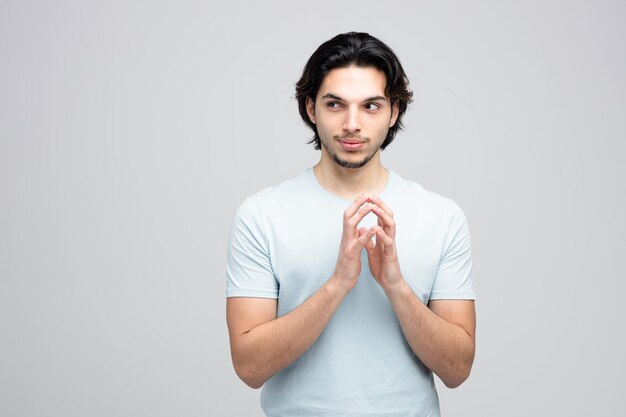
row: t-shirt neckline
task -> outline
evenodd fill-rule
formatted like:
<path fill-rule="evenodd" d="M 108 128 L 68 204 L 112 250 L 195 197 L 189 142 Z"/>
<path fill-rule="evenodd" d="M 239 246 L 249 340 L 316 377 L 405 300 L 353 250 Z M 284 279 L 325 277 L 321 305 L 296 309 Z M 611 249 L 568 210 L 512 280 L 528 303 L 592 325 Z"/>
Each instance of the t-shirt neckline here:
<path fill-rule="evenodd" d="M 306 171 L 306 175 L 313 184 L 314 188 L 328 199 L 329 199 L 346 207 L 350 205 L 353 201 L 342 197 L 332 193 L 326 189 L 321 185 L 314 172 L 313 167 L 309 167 Z M 387 168 L 388 174 L 388 178 L 387 183 L 383 189 L 378 195 L 382 199 L 384 200 L 384 196 L 389 192 L 395 182 L 396 173 L 391 170 Z"/>

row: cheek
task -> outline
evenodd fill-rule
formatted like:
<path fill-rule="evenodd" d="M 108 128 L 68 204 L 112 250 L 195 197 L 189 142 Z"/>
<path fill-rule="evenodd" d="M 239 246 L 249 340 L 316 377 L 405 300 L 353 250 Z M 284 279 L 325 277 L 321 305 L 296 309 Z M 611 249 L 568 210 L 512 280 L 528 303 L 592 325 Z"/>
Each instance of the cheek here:
<path fill-rule="evenodd" d="M 386 115 L 382 115 L 378 116 L 377 114 L 377 117 L 370 120 L 369 126 L 371 130 L 378 131 L 382 131 L 389 128 L 390 119 Z"/>
<path fill-rule="evenodd" d="M 318 118 L 317 121 L 317 127 L 318 131 L 320 131 L 331 132 L 341 128 L 341 124 L 337 124 L 337 120 L 333 120 L 336 118 L 328 117 L 324 117 L 322 118 Z"/>

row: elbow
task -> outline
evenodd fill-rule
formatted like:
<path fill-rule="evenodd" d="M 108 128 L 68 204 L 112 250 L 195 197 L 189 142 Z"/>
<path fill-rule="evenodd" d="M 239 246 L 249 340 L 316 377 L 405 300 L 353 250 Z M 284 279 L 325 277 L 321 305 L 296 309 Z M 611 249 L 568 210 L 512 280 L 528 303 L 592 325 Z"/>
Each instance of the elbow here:
<path fill-rule="evenodd" d="M 262 387 L 264 383 L 264 381 L 258 379 L 248 378 L 243 379 L 245 378 L 240 377 L 244 383 L 248 386 L 253 389 L 258 389 Z"/>
<path fill-rule="evenodd" d="M 252 366 L 248 366 L 241 364 L 234 363 L 235 371 L 237 375 L 245 384 L 251 388 L 258 389 L 262 387 L 266 380 L 258 375 L 258 372 L 255 372 Z"/>
<path fill-rule="evenodd" d="M 234 344 L 231 343 L 231 358 L 234 370 L 238 377 L 248 386 L 253 389 L 260 389 L 271 375 L 267 375 L 264 363 L 255 353 L 252 353 L 250 348 L 246 345 L 242 343 Z"/>
<path fill-rule="evenodd" d="M 459 355 L 454 359 L 450 360 L 447 364 L 445 375 L 443 371 L 441 375 L 438 374 L 446 387 L 450 389 L 454 389 L 460 386 L 469 378 L 472 368 L 474 360 L 474 347 L 464 355 Z"/>
<path fill-rule="evenodd" d="M 445 379 L 441 379 L 446 387 L 450 389 L 454 389 L 459 387 L 467 378 L 457 378 L 455 379 L 449 378 Z"/>
<path fill-rule="evenodd" d="M 462 365 L 452 374 L 445 377 L 441 377 L 442 381 L 447 388 L 452 389 L 458 388 L 460 386 L 468 379 L 471 372 L 471 364 L 467 365 Z"/>

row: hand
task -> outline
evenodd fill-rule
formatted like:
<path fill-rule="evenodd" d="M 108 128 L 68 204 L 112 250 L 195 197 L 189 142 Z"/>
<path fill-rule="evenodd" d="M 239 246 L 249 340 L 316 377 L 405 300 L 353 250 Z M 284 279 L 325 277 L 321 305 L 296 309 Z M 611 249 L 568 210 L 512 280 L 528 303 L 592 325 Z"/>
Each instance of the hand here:
<path fill-rule="evenodd" d="M 345 290 L 349 291 L 355 286 L 361 271 L 361 252 L 366 243 L 371 240 L 375 233 L 376 226 L 369 229 L 362 228 L 357 231 L 357 226 L 362 219 L 373 209 L 374 205 L 366 202 L 372 195 L 364 194 L 357 198 L 348 208 L 344 213 L 343 220 L 343 229 L 342 236 L 336 268 L 332 278 Z"/>
<path fill-rule="evenodd" d="M 393 218 L 393 213 L 379 197 L 373 195 L 367 200 L 374 204 L 372 210 L 378 218 L 378 225 L 375 227 L 376 241 L 375 245 L 369 237 L 365 246 L 367 253 L 370 271 L 381 287 L 385 290 L 404 281 L 401 273 L 395 245 L 396 228 L 396 224 Z M 370 236 L 370 231 L 364 228 L 359 228 L 358 232 L 360 236 Z"/>

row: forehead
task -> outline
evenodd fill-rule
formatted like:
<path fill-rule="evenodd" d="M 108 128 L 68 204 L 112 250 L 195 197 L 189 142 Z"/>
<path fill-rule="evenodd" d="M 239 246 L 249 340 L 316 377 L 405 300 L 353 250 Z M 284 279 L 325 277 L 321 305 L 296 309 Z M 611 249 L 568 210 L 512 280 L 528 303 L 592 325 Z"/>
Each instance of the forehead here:
<path fill-rule="evenodd" d="M 328 72 L 323 81 L 318 91 L 317 97 L 321 97 L 329 93 L 350 100 L 355 100 L 378 96 L 385 96 L 386 78 L 384 73 L 376 68 L 372 67 L 361 67 L 351 66 L 343 68 L 336 68 Z"/>

